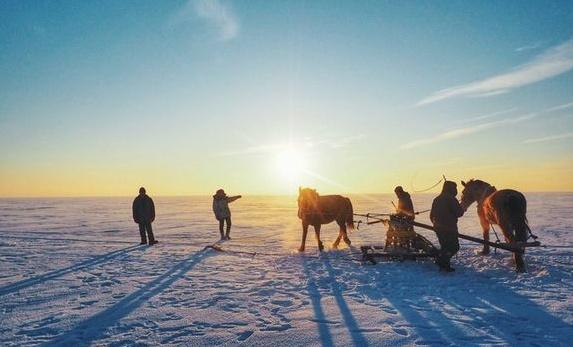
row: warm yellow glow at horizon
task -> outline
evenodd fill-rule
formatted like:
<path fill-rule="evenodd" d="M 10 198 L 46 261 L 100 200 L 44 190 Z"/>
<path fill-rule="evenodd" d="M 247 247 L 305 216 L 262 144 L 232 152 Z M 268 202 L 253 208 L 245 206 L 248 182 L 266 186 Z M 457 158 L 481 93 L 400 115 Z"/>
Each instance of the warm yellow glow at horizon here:
<path fill-rule="evenodd" d="M 307 186 L 315 188 L 322 194 L 362 194 L 391 193 L 397 184 L 414 193 L 415 189 L 421 190 L 432 185 L 445 174 L 447 178 L 456 181 L 477 178 L 487 181 L 499 188 L 513 188 L 524 192 L 545 191 L 573 191 L 573 160 L 558 160 L 542 162 L 514 161 L 493 165 L 462 161 L 437 165 L 417 163 L 390 168 L 385 165 L 388 161 L 383 158 L 372 161 L 365 160 L 354 166 L 342 165 L 339 160 L 332 160 L 323 153 L 313 153 L 311 168 L 310 156 L 298 147 L 293 146 L 255 157 L 227 157 L 209 161 L 207 157 L 203 159 L 205 165 L 188 164 L 184 162 L 176 163 L 166 163 L 159 161 L 147 163 L 126 163 L 122 165 L 107 165 L 103 163 L 67 163 L 33 164 L 15 167 L 0 167 L 0 197 L 62 197 L 85 196 L 135 196 L 140 186 L 145 186 L 152 196 L 212 195 L 220 187 L 234 194 L 251 195 L 296 195 L 298 186 Z M 428 193 L 436 193 L 440 191 L 438 187 Z"/>

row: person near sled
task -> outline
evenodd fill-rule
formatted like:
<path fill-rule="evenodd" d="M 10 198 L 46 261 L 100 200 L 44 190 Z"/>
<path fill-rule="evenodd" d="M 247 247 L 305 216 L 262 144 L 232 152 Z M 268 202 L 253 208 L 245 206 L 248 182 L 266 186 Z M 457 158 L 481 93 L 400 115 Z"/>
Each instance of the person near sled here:
<path fill-rule="evenodd" d="M 433 200 L 430 217 L 435 229 L 441 248 L 436 261 L 441 271 L 451 272 L 456 270 L 450 264 L 451 259 L 459 250 L 458 228 L 457 227 L 458 218 L 462 216 L 465 211 L 456 198 L 457 192 L 457 186 L 455 182 L 445 180 L 441 194 Z"/>
<path fill-rule="evenodd" d="M 242 197 L 241 195 L 234 196 L 230 197 L 226 195 L 223 189 L 219 189 L 213 197 L 213 211 L 217 220 L 219 221 L 219 228 L 221 240 L 230 240 L 230 232 L 232 223 L 231 220 L 231 213 L 228 204 Z M 226 224 L 226 232 L 224 233 L 225 222 Z"/>
<path fill-rule="evenodd" d="M 159 242 L 154 237 L 151 225 L 155 218 L 155 209 L 153 200 L 147 195 L 144 187 L 139 188 L 139 195 L 134 200 L 132 206 L 133 216 L 133 220 L 138 224 L 141 238 L 141 244 L 146 244 L 148 240 L 150 246 Z"/>
<path fill-rule="evenodd" d="M 398 199 L 398 203 L 396 209 L 397 215 L 411 221 L 413 221 L 415 217 L 415 214 L 411 197 L 409 193 L 403 190 L 402 186 L 397 186 L 394 191 Z"/>

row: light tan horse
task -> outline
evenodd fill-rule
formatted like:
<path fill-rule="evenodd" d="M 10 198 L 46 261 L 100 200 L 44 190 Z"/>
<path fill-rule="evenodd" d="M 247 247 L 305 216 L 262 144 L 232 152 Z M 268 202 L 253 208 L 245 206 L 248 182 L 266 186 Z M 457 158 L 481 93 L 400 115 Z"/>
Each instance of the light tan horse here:
<path fill-rule="evenodd" d="M 354 229 L 353 216 L 353 208 L 350 199 L 339 195 L 334 195 L 320 196 L 315 189 L 305 188 L 299 188 L 298 205 L 298 216 L 302 221 L 302 239 L 299 251 L 302 252 L 305 250 L 305 245 L 308 228 L 311 224 L 314 228 L 319 250 L 322 251 L 324 247 L 320 238 L 320 233 L 321 225 L 330 223 L 336 221 L 340 228 L 338 237 L 333 244 L 333 248 L 337 248 L 342 238 L 347 245 L 352 244 L 347 234 L 347 229 Z"/>
<path fill-rule="evenodd" d="M 473 179 L 467 182 L 461 182 L 464 187 L 461 198 L 461 205 L 466 210 L 473 202 L 477 202 L 477 208 L 478 214 L 483 231 L 483 239 L 489 242 L 489 235 L 490 225 L 495 224 L 499 226 L 504 236 L 507 243 L 526 242 L 528 227 L 526 215 L 526 200 L 523 194 L 517 191 L 508 189 L 498 190 L 493 186 L 483 181 Z M 514 258 L 517 272 L 525 272 L 525 264 L 522 253 L 514 252 Z M 489 254 L 489 246 L 485 244 L 480 254 Z"/>

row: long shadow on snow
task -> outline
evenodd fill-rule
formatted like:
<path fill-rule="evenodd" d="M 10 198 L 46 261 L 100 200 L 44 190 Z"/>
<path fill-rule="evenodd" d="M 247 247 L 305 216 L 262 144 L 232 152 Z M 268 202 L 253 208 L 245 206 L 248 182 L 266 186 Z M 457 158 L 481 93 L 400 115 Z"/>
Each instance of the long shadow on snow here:
<path fill-rule="evenodd" d="M 108 327 L 112 326 L 133 311 L 155 296 L 159 294 L 175 282 L 181 278 L 195 266 L 202 261 L 211 250 L 204 249 L 195 253 L 173 266 L 165 273 L 136 291 L 130 294 L 112 306 L 102 311 L 79 323 L 69 331 L 43 344 L 43 346 L 87 346 L 102 336 Z"/>
<path fill-rule="evenodd" d="M 343 294 L 343 290 L 337 282 L 333 268 L 328 257 L 322 257 L 313 261 L 325 268 L 328 274 L 326 280 L 330 286 L 331 292 L 338 306 L 341 316 L 355 346 L 367 346 L 368 343 L 362 334 L 360 328 L 345 299 Z M 303 264 L 305 275 L 307 279 L 307 288 L 313 307 L 316 322 L 318 325 L 320 339 L 322 346 L 333 346 L 333 340 L 328 327 L 329 321 L 326 317 L 321 304 L 321 295 L 315 279 L 317 274 L 311 272 L 309 261 L 307 258 L 303 258 Z"/>
<path fill-rule="evenodd" d="M 328 273 L 328 281 L 331 287 L 333 295 L 336 301 L 345 324 L 350 334 L 352 340 L 355 346 L 367 346 L 368 344 L 361 332 L 358 324 L 344 298 L 343 291 L 337 282 L 334 271 L 329 259 L 325 257 L 324 265 Z"/>
<path fill-rule="evenodd" d="M 0 297 L 43 282 L 57 278 L 73 272 L 96 266 L 114 259 L 140 248 L 141 246 L 137 245 L 113 251 L 102 255 L 98 255 L 77 264 L 61 269 L 49 272 L 41 275 L 4 286 L 0 288 Z"/>
<path fill-rule="evenodd" d="M 330 331 L 327 325 L 329 323 L 326 317 L 321 304 L 321 295 L 317 284 L 315 280 L 314 281 L 315 274 L 312 273 L 309 264 L 309 260 L 303 256 L 303 267 L 305 276 L 307 280 L 307 290 L 313 307 L 315 322 L 317 323 L 319 335 L 322 346 L 329 347 L 334 346 Z"/>
<path fill-rule="evenodd" d="M 72 238 L 62 238 L 58 237 L 54 238 L 50 237 L 41 237 L 11 236 L 7 236 L 3 235 L 2 238 L 5 239 L 10 239 L 31 240 L 36 241 L 40 240 L 44 241 L 68 241 L 77 242 L 96 243 L 100 243 L 111 244 L 109 243 L 118 244 L 133 244 L 133 241 L 128 241 L 114 240 L 110 241 L 109 239 L 105 240 L 92 240 Z M 29 232 L 26 234 L 35 234 L 37 233 Z M 41 234 L 40 232 L 36 234 Z"/>
<path fill-rule="evenodd" d="M 523 344 L 536 345 L 566 345 L 573 336 L 571 332 L 573 327 L 548 312 L 542 307 L 498 281 L 487 278 L 487 274 L 478 273 L 468 267 L 455 274 L 446 275 L 438 273 L 433 267 L 428 273 L 423 272 L 417 277 L 409 279 L 420 288 L 420 283 L 428 283 L 428 289 L 415 291 L 408 287 L 408 281 L 403 281 L 401 270 L 391 274 L 382 274 L 378 268 L 362 269 L 373 275 L 372 282 L 377 285 L 362 291 L 362 295 L 378 300 L 385 297 L 414 328 L 424 343 L 437 344 L 462 344 L 475 343 L 519 345 Z M 455 312 L 450 312 L 446 315 L 445 307 L 434 307 L 434 301 L 450 305 L 455 308 Z M 413 299 L 419 302 L 406 301 L 409 289 Z M 380 285 L 395 280 L 395 286 Z M 471 283 L 472 292 L 468 291 L 468 279 Z M 479 338 L 475 335 L 487 335 L 487 338 Z M 468 323 L 463 328 L 458 325 Z M 421 305 L 428 306 L 420 310 Z"/>

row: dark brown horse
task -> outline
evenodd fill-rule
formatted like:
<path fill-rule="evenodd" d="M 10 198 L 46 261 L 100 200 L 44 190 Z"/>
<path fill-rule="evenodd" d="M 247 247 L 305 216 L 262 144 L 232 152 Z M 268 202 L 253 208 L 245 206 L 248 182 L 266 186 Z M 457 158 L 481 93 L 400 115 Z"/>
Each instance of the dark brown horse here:
<path fill-rule="evenodd" d="M 478 214 L 483 231 L 483 239 L 489 242 L 489 235 L 490 225 L 494 224 L 499 225 L 507 243 L 526 242 L 528 227 L 526 215 L 526 200 L 523 194 L 517 191 L 508 189 L 498 190 L 493 186 L 483 181 L 473 179 L 467 182 L 461 182 L 464 187 L 462 193 L 461 202 L 462 208 L 467 209 L 473 202 L 477 202 L 477 208 Z M 525 264 L 522 253 L 514 252 L 514 258 L 517 272 L 525 272 Z M 481 254 L 489 254 L 489 245 L 484 245 Z"/>
<path fill-rule="evenodd" d="M 299 188 L 298 205 L 298 216 L 302 221 L 302 230 L 303 228 L 302 241 L 299 250 L 302 253 L 305 249 L 305 244 L 308 228 L 311 224 L 314 228 L 319 250 L 322 251 L 324 247 L 320 239 L 320 233 L 321 225 L 330 223 L 336 221 L 340 228 L 338 237 L 333 244 L 333 248 L 337 248 L 342 238 L 347 245 L 352 244 L 347 234 L 347 229 L 354 229 L 353 216 L 353 208 L 350 199 L 339 195 L 334 195 L 320 196 L 316 190 L 308 188 Z"/>

